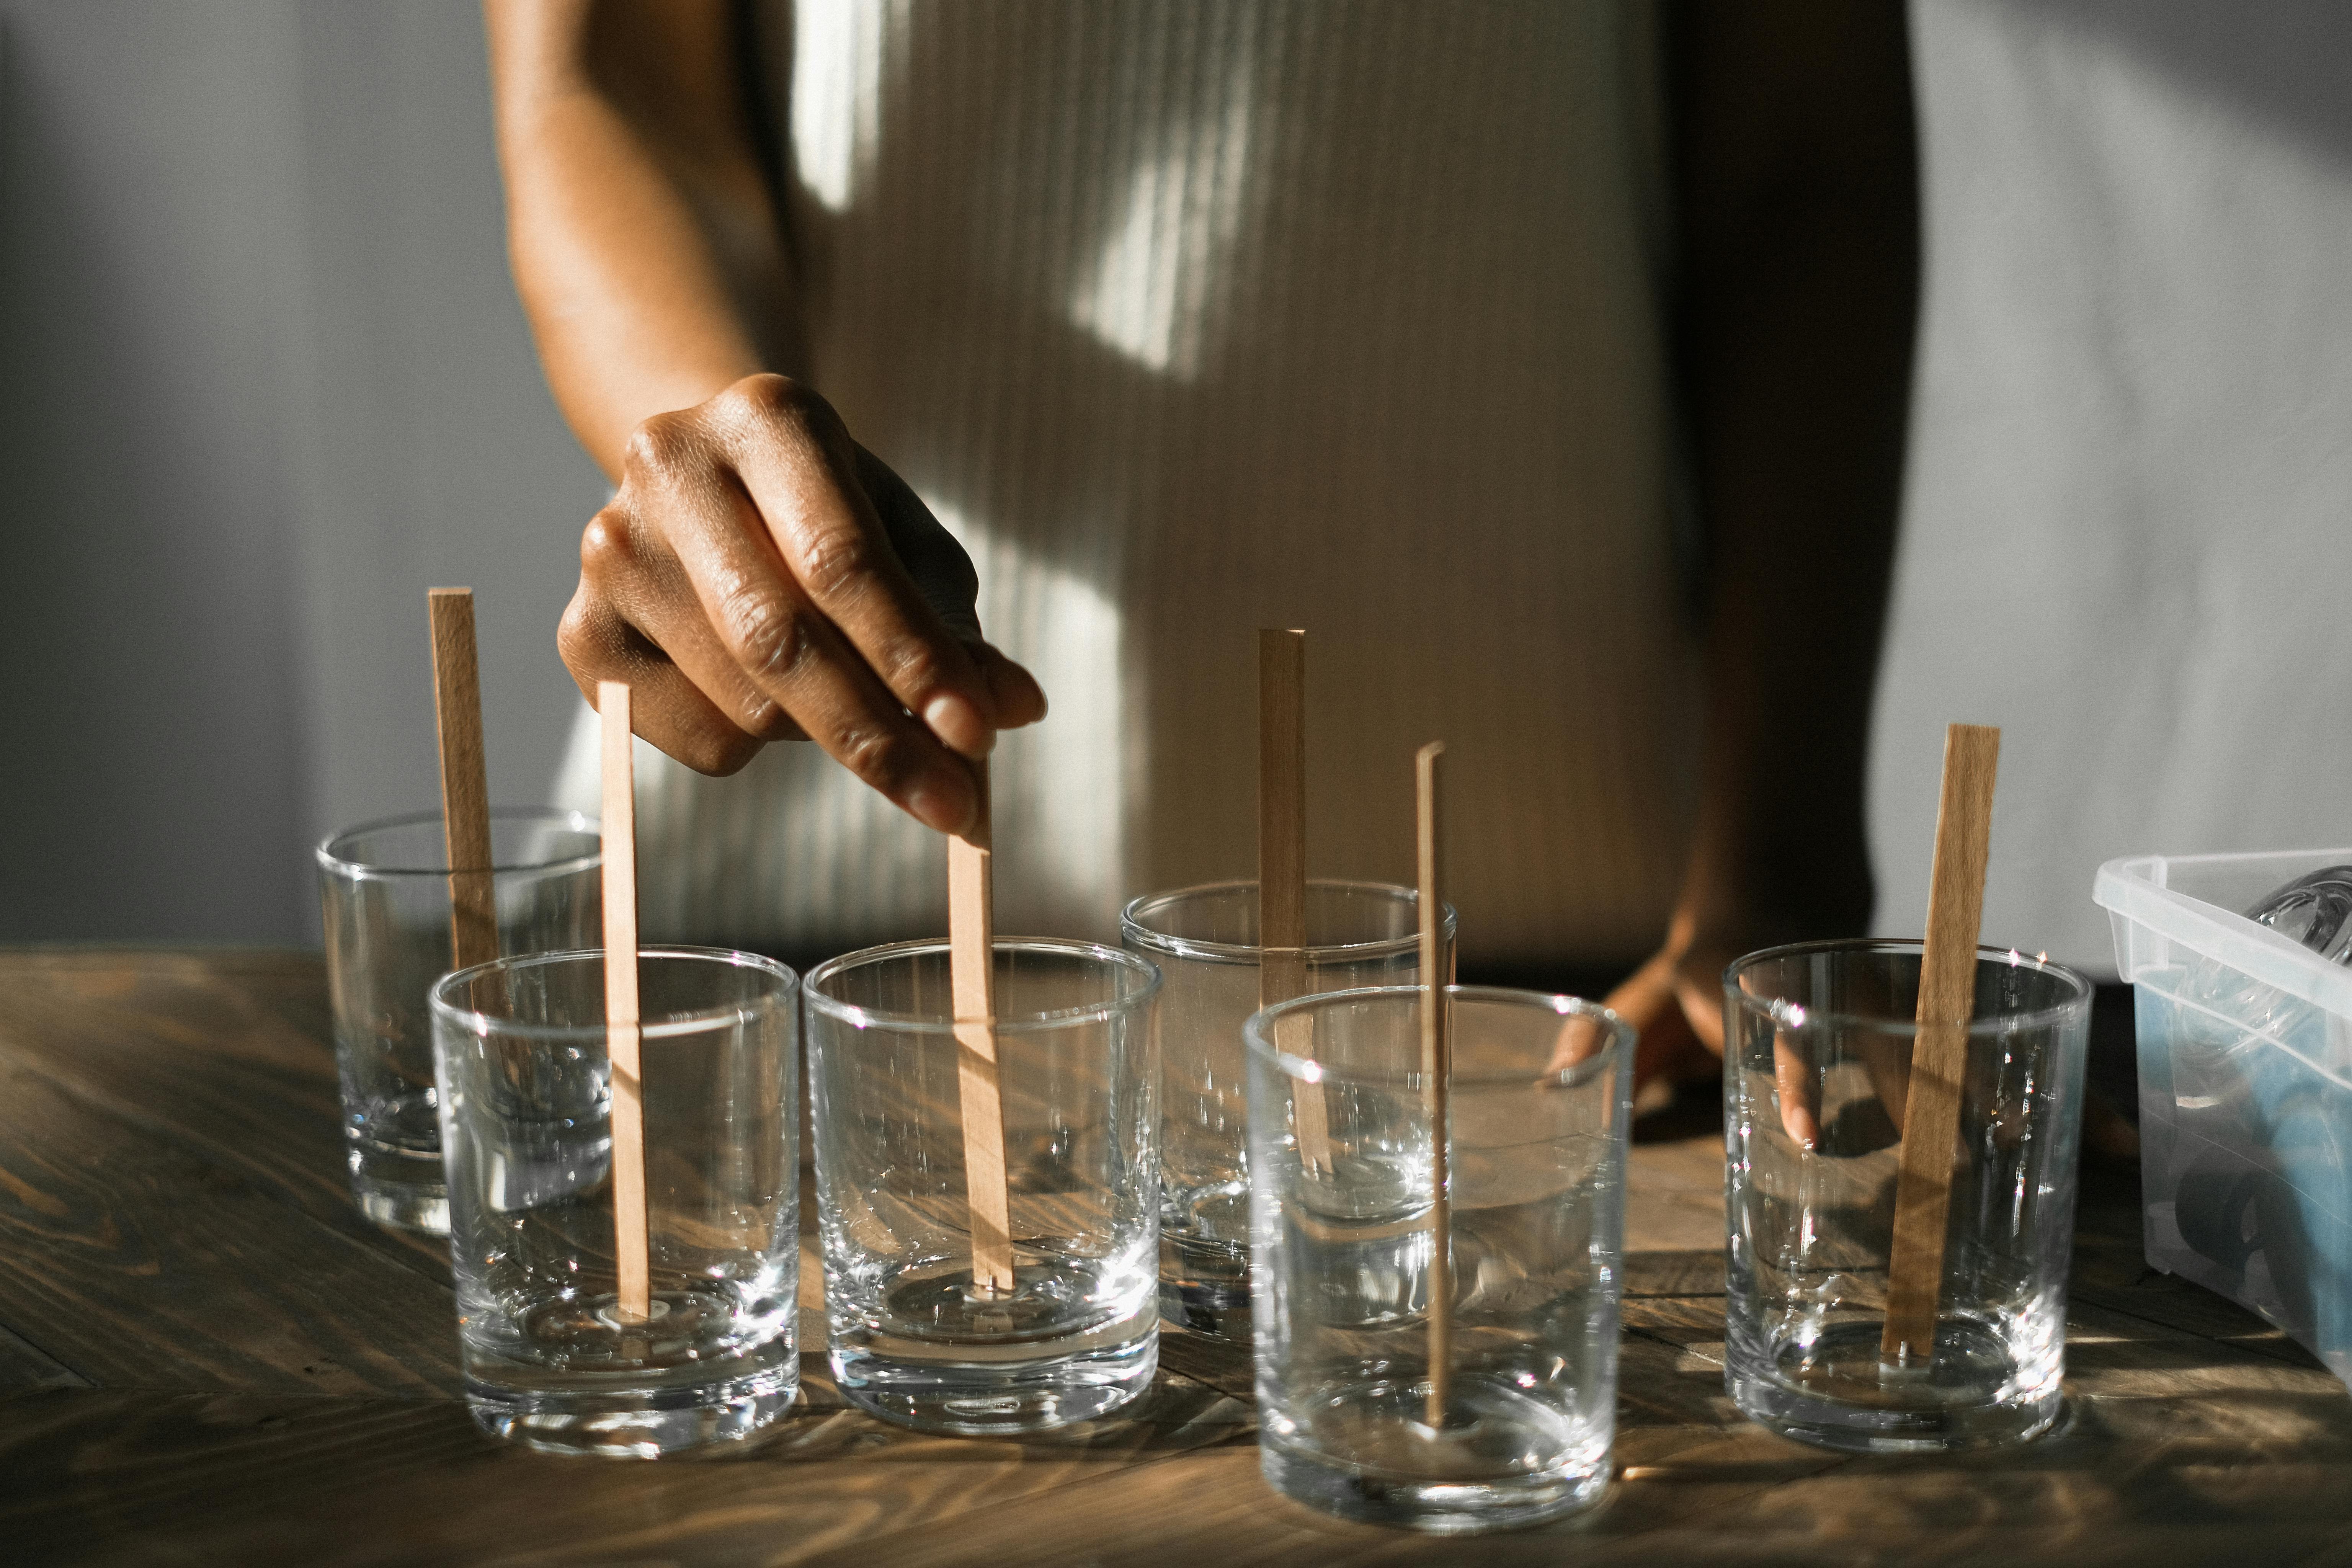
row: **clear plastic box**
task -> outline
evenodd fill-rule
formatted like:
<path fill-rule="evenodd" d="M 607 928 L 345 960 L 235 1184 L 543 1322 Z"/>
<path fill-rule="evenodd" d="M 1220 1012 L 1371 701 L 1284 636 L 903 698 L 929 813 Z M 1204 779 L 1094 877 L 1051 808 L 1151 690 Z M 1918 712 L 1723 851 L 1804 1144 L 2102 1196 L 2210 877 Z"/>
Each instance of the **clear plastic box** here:
<path fill-rule="evenodd" d="M 2152 1267 L 2192 1279 L 2254 1310 L 2318 1355 L 2337 1376 L 2352 1385 L 2352 971 L 2238 913 L 2290 880 L 2326 867 L 2352 863 L 2352 849 L 2115 859 L 2098 870 L 2093 898 L 2110 913 L 2120 974 L 2135 984 L 2146 1254 Z"/>

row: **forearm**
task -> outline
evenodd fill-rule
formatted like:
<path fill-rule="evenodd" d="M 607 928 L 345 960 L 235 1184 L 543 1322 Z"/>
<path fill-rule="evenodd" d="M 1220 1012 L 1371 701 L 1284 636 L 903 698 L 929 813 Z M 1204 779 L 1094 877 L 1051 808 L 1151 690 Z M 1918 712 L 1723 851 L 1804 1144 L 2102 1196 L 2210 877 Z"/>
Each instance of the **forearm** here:
<path fill-rule="evenodd" d="M 791 367 L 788 259 L 774 204 L 758 163 L 734 71 L 729 11 L 721 0 L 654 7 L 621 0 L 486 0 L 512 266 L 552 392 L 583 446 L 617 480 L 628 436 L 649 416 L 698 405 L 749 374 Z"/>
<path fill-rule="evenodd" d="M 1687 268 L 1679 329 L 1693 458 L 1707 541 L 1706 705 L 1701 815 L 1682 907 L 1690 924 L 1757 941 L 1859 929 L 1872 908 L 1864 810 L 1864 750 L 1898 505 L 1917 291 L 1916 174 L 1901 7 L 1863 4 L 1769 14 L 1726 5 L 1685 55 L 1685 118 L 1681 171 Z"/>

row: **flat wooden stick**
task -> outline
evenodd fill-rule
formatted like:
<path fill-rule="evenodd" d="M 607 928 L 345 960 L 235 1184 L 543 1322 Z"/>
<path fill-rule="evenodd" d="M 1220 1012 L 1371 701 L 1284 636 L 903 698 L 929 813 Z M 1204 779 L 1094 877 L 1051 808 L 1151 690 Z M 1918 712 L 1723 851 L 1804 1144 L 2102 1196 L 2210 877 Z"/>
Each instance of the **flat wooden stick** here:
<path fill-rule="evenodd" d="M 452 921 L 452 968 L 462 969 L 496 960 L 499 954 L 485 757 L 472 591 L 468 588 L 433 588 L 428 594 L 441 790 Z"/>
<path fill-rule="evenodd" d="M 1265 628 L 1259 633 L 1259 890 L 1260 1007 L 1299 997 L 1306 990 L 1305 755 L 1304 630 Z M 1302 1159 L 1310 1169 L 1331 1169 L 1327 1107 L 1320 1083 L 1293 1084 L 1294 1123 Z"/>
<path fill-rule="evenodd" d="M 643 1322 L 651 1317 L 643 1123 L 631 702 L 628 685 L 606 680 L 598 685 L 602 728 L 602 823 L 605 1005 L 611 1073 L 612 1180 L 618 1283 L 617 1317 L 624 1322 Z"/>
<path fill-rule="evenodd" d="M 991 805 L 987 767 L 984 762 L 974 764 L 981 802 L 971 835 L 949 841 L 950 979 L 958 1052 L 960 1093 L 974 1288 L 982 1292 L 1008 1295 L 1014 1288 L 995 1015 Z"/>
<path fill-rule="evenodd" d="M 1925 1368 L 1933 1358 L 1953 1167 L 1971 1016 L 2000 735 L 1998 728 L 1954 724 L 1948 729 L 1894 1223 L 1887 1310 L 1882 1339 L 1882 1363 L 1892 1367 Z"/>
<path fill-rule="evenodd" d="M 1434 1429 L 1445 1426 L 1449 1389 L 1454 1288 L 1451 1255 L 1450 1198 L 1450 1002 L 1440 967 L 1443 897 L 1443 868 L 1439 798 L 1443 742 L 1422 746 L 1415 758 L 1421 1056 L 1432 1134 L 1432 1274 L 1426 1332 L 1429 1370 L 1425 1423 Z"/>

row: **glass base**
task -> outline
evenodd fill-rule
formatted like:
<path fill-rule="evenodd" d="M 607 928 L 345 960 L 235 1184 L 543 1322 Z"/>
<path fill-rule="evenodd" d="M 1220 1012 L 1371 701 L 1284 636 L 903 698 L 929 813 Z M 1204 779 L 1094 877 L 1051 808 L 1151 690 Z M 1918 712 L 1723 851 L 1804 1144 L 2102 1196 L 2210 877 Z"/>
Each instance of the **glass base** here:
<path fill-rule="evenodd" d="M 468 1377 L 467 1402 L 477 1425 L 487 1433 L 543 1452 L 650 1459 L 699 1447 L 747 1439 L 791 1410 L 797 1394 L 797 1362 L 788 1357 L 783 1363 L 748 1376 L 696 1388 L 656 1392 L 562 1393 L 502 1388 Z"/>
<path fill-rule="evenodd" d="M 1251 1342 L 1251 1296 L 1248 1242 L 1222 1237 L 1248 1235 L 1248 1190 L 1246 1181 L 1237 1179 L 1185 1194 L 1172 1194 L 1163 1208 L 1159 1272 L 1161 1320 L 1206 1337 L 1245 1346 Z"/>
<path fill-rule="evenodd" d="M 2063 1417 L 2063 1404 L 2054 1364 L 2046 1379 L 2024 1380 L 1999 1338 L 1980 1324 L 1947 1319 L 1937 1324 L 1936 1359 L 1917 1370 L 1883 1368 L 1880 1359 L 1881 1325 L 1874 1321 L 1837 1324 L 1808 1344 L 1783 1343 L 1776 1359 L 1760 1349 L 1745 1354 L 1735 1342 L 1726 1372 L 1727 1389 L 1740 1411 L 1761 1425 L 1795 1440 L 1842 1451 L 1865 1453 L 1927 1453 L 2020 1443 L 2047 1433 Z M 2021 1380 L 2042 1383 L 2040 1391 L 2020 1390 Z"/>
<path fill-rule="evenodd" d="M 391 1182 L 374 1179 L 363 1172 L 354 1171 L 351 1179 L 355 1205 L 365 1217 L 378 1225 L 443 1237 L 449 1236 L 450 1223 L 446 1184 L 437 1178 L 430 1182 Z"/>
<path fill-rule="evenodd" d="M 885 1419 L 922 1431 L 964 1436 L 1007 1436 L 1036 1432 L 1108 1415 L 1143 1394 L 1152 1380 L 1158 1359 L 1158 1323 L 1143 1314 L 1143 1331 L 1122 1342 L 1034 1359 L 989 1363 L 895 1356 L 874 1349 L 835 1344 L 828 1355 L 837 1385 L 850 1402 Z"/>
<path fill-rule="evenodd" d="M 1240 1289 L 1208 1281 L 1161 1279 L 1159 1288 L 1160 1316 L 1162 1321 L 1206 1338 L 1246 1348 L 1252 1343 L 1252 1305 L 1246 1287 Z"/>
<path fill-rule="evenodd" d="M 1468 1534 L 1530 1527 L 1577 1513 L 1601 1501 L 1609 1489 L 1612 1470 L 1605 1453 L 1596 1464 L 1534 1473 L 1459 1479 L 1403 1475 L 1382 1468 L 1341 1462 L 1327 1455 L 1288 1444 L 1268 1432 L 1260 1444 L 1261 1470 L 1268 1484 L 1291 1500 L 1340 1518 L 1404 1527 L 1432 1534 Z M 1428 1429 L 1400 1420 L 1399 1429 L 1414 1428 L 1425 1438 Z"/>

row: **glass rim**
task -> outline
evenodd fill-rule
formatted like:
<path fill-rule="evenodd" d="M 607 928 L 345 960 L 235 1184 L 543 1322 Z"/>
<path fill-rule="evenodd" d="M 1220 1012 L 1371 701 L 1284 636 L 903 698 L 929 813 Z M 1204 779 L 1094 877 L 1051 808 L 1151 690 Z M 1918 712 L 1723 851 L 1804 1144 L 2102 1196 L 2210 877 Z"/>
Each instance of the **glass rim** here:
<path fill-rule="evenodd" d="M 1011 1017 L 1000 1015 L 992 1023 L 999 1034 L 1026 1034 L 1098 1024 L 1152 1000 L 1163 982 L 1158 965 L 1123 950 L 1077 939 L 997 936 L 992 952 L 1035 952 L 1097 960 L 1140 978 L 1139 988 L 1115 1000 Z M 804 1006 L 858 1029 L 884 1027 L 905 1033 L 952 1035 L 958 1021 L 933 1014 L 897 1013 L 847 1003 L 824 993 L 822 985 L 851 969 L 888 961 L 950 952 L 949 939 L 929 938 L 882 944 L 837 956 L 815 966 L 804 979 L 801 992 Z"/>
<path fill-rule="evenodd" d="M 1177 937 L 1144 924 L 1138 915 L 1147 907 L 1194 896 L 1258 888 L 1257 878 L 1227 879 L 1146 894 L 1131 900 L 1121 909 L 1121 935 L 1162 954 L 1216 963 L 1257 963 L 1265 952 L 1300 953 L 1307 963 L 1357 962 L 1400 953 L 1418 947 L 1419 931 L 1364 942 L 1276 948 Z M 1307 887 L 1402 896 L 1390 901 L 1418 902 L 1418 889 L 1398 884 L 1343 879 L 1307 879 Z M 1444 934 L 1450 938 L 1458 931 L 1458 912 L 1453 903 L 1444 903 Z"/>
<path fill-rule="evenodd" d="M 1561 1017 L 1585 1016 L 1601 1023 L 1608 1031 L 1608 1043 L 1591 1056 L 1566 1068 L 1529 1073 L 1526 1068 L 1456 1069 L 1448 1075 L 1449 1085 L 1473 1089 L 1552 1081 L 1561 1088 L 1582 1087 L 1634 1048 L 1639 1032 L 1613 1010 L 1588 999 L 1517 988 L 1454 984 L 1444 988 L 1451 1000 L 1498 1003 Z M 1335 1082 L 1388 1089 L 1417 1087 L 1426 1076 L 1419 1070 L 1395 1071 L 1330 1068 L 1318 1059 L 1281 1050 L 1272 1040 L 1265 1025 L 1283 1016 L 1325 1005 L 1380 999 L 1419 999 L 1425 988 L 1419 985 L 1359 987 L 1299 996 L 1256 1011 L 1244 1024 L 1246 1048 L 1288 1078 L 1305 1082 Z"/>
<path fill-rule="evenodd" d="M 337 846 L 362 835 L 443 821 L 442 810 L 405 813 L 339 829 L 329 834 L 314 847 L 314 857 L 320 870 L 354 880 L 424 878 L 445 879 L 455 873 L 449 868 L 384 867 L 357 861 L 337 852 Z M 493 821 L 539 819 L 597 837 L 597 847 L 586 854 L 491 866 L 492 876 L 520 872 L 567 872 L 602 864 L 601 821 L 570 807 L 491 806 L 487 814 Z"/>
<path fill-rule="evenodd" d="M 446 1020 L 470 1034 L 539 1040 L 602 1039 L 611 1026 L 603 1021 L 566 1025 L 531 1024 L 499 1018 L 459 1005 L 449 998 L 460 985 L 494 970 L 511 972 L 536 967 L 603 961 L 605 952 L 600 948 L 509 955 L 442 975 L 428 992 L 429 1011 L 436 1023 Z M 788 1009 L 802 986 L 801 977 L 788 966 L 764 955 L 736 950 L 676 944 L 639 947 L 637 959 L 688 960 L 761 972 L 782 982 L 771 1001 Z M 752 1017 L 762 1009 L 761 1005 L 737 1004 L 709 1007 L 639 1024 L 640 1038 L 658 1040 L 693 1036 Z"/>
<path fill-rule="evenodd" d="M 1738 983 L 1742 973 L 1765 963 L 1820 954 L 1923 952 L 1924 939 L 1864 938 L 1820 940 L 1779 945 L 1746 954 L 1727 964 L 1721 976 L 1725 992 L 1745 1014 L 1770 1021 L 1777 1030 L 1808 1032 L 1833 1026 L 1862 1027 L 1885 1035 L 1916 1034 L 1916 1017 L 1892 1017 L 1844 1011 L 1827 1011 L 1747 993 Z M 1977 960 L 2051 975 L 2072 989 L 2073 994 L 2054 1004 L 2035 1009 L 1971 1018 L 1965 1030 L 1969 1037 L 1991 1037 L 2053 1026 L 2077 1012 L 2088 1014 L 2095 987 L 2083 973 L 2042 955 L 1981 943 L 1976 948 Z"/>

